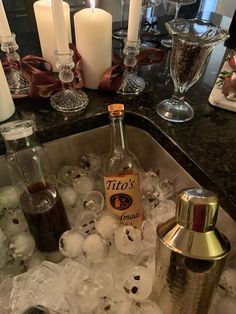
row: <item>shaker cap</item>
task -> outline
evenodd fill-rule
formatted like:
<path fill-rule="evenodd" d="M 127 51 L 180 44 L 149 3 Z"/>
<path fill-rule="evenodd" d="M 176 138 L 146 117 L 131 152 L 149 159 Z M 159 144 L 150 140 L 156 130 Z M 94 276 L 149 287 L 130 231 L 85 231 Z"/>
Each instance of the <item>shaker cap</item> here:
<path fill-rule="evenodd" d="M 116 104 L 112 104 L 108 105 L 108 111 L 111 117 L 112 116 L 123 116 L 124 112 L 124 104 L 118 103 L 114 103 Z"/>
<path fill-rule="evenodd" d="M 170 249 L 184 256 L 193 258 L 217 260 L 226 257 L 230 250 L 230 244 L 227 238 L 223 234 L 219 232 L 215 226 L 218 208 L 218 198 L 213 192 L 200 188 L 194 188 L 181 191 L 178 196 L 176 207 L 176 216 L 168 220 L 161 223 L 157 226 L 157 234 L 160 240 Z"/>
<path fill-rule="evenodd" d="M 188 229 L 198 232 L 205 232 L 213 229 L 216 223 L 218 211 L 218 207 L 219 201 L 217 196 L 213 192 L 206 190 L 202 188 L 194 188 L 181 191 L 178 196 L 177 200 L 176 213 L 176 219 L 179 224 Z"/>
<path fill-rule="evenodd" d="M 14 120 L 16 121 L 9 122 L 1 125 L 0 127 L 0 131 L 2 135 L 5 140 L 15 140 L 29 136 L 33 134 L 34 130 L 34 125 L 32 120 Z"/>

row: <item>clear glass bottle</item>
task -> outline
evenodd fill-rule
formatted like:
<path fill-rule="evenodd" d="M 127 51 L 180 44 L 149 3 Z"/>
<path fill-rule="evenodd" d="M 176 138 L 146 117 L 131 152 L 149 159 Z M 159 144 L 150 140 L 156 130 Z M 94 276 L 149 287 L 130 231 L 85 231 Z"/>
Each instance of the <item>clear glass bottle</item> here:
<path fill-rule="evenodd" d="M 124 104 L 112 104 L 108 106 L 108 110 L 110 119 L 111 135 L 111 150 L 104 160 L 103 168 L 105 192 L 106 204 L 107 209 L 112 212 L 120 218 L 122 224 L 128 225 L 132 225 L 135 227 L 140 228 L 143 220 L 143 212 L 141 198 L 139 173 L 140 167 L 138 162 L 133 154 L 128 150 L 125 137 L 124 124 Z"/>
<path fill-rule="evenodd" d="M 60 196 L 45 152 L 44 147 L 39 144 L 34 133 L 34 126 L 32 120 L 18 120 L 1 125 L 0 130 L 6 146 L 6 154 L 5 158 L 9 171 L 12 182 L 16 188 L 19 198 L 19 202 L 37 246 L 40 251 L 47 252 L 58 251 L 58 242 L 62 233 L 70 228 L 67 216 Z"/>

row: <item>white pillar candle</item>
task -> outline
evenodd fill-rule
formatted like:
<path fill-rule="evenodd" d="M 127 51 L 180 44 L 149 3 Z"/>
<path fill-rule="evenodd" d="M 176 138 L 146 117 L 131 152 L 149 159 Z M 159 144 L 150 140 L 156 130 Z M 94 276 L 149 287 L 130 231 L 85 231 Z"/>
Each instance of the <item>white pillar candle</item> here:
<path fill-rule="evenodd" d="M 68 36 L 66 28 L 65 19 L 64 15 L 63 8 L 62 0 L 52 0 L 52 4 L 53 20 L 55 32 L 57 49 L 59 54 L 65 54 L 69 53 L 69 47 Z"/>
<path fill-rule="evenodd" d="M 138 39 L 140 23 L 141 15 L 142 4 L 142 0 L 130 0 L 129 12 L 128 25 L 128 29 L 127 40 L 130 41 L 137 41 Z"/>
<path fill-rule="evenodd" d="M 12 116 L 15 111 L 15 107 L 14 104 L 9 88 L 4 71 L 2 65 L 1 60 L 0 63 L 0 122 L 6 120 Z"/>
<path fill-rule="evenodd" d="M 55 31 L 53 21 L 53 15 L 52 11 L 51 0 L 41 0 L 34 3 L 34 9 L 41 47 L 42 52 L 42 56 L 48 61 L 52 63 L 54 71 L 57 71 L 55 64 L 56 63 L 55 52 L 57 50 L 56 41 Z M 71 32 L 70 13 L 70 9 L 69 4 L 63 1 L 63 9 L 68 38 L 68 42 L 72 42 Z"/>
<path fill-rule="evenodd" d="M 0 36 L 3 37 L 11 36 L 11 32 L 6 15 L 3 4 L 2 0 L 0 0 Z"/>
<path fill-rule="evenodd" d="M 77 12 L 74 16 L 76 43 L 77 48 L 82 58 L 82 66 L 84 77 L 85 83 L 85 87 L 93 89 L 97 89 L 99 85 L 101 79 L 106 70 L 111 67 L 112 61 L 112 16 L 107 12 L 101 9 L 96 9 L 88 8 Z"/>

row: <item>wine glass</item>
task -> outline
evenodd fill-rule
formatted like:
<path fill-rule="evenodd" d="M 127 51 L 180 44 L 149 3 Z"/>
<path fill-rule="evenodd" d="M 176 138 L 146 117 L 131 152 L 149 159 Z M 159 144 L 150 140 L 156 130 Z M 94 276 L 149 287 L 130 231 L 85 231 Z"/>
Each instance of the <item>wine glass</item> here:
<path fill-rule="evenodd" d="M 127 29 L 124 28 L 124 22 L 125 8 L 125 4 L 129 2 L 129 0 L 120 0 L 121 7 L 120 18 L 120 27 L 119 29 L 114 31 L 112 35 L 115 39 L 124 40 L 125 37 L 127 37 Z"/>
<path fill-rule="evenodd" d="M 189 5 L 194 3 L 198 0 L 166 0 L 168 3 L 175 4 L 175 15 L 174 19 L 177 19 L 181 6 L 185 5 Z M 172 40 L 170 39 L 162 39 L 161 42 L 162 45 L 167 48 L 171 48 L 172 44 Z"/>
<path fill-rule="evenodd" d="M 171 99 L 167 99 L 162 101 L 158 104 L 156 109 L 158 114 L 163 118 L 169 121 L 176 122 L 184 122 L 193 118 L 194 112 L 192 108 L 185 99 L 185 93 L 191 86 L 197 82 L 201 75 L 209 55 L 214 47 L 220 42 L 224 40 L 228 37 L 228 32 L 212 23 L 195 19 L 189 20 L 179 18 L 166 23 L 166 27 L 172 38 L 172 47 L 170 65 L 170 71 L 172 79 L 174 83 L 174 93 Z"/>
<path fill-rule="evenodd" d="M 162 0 L 145 0 L 147 1 L 143 1 L 142 5 L 144 9 L 151 8 L 151 15 L 150 13 L 151 22 L 149 23 L 148 30 L 146 31 L 150 32 L 153 36 L 156 36 L 160 34 L 160 30 L 156 27 L 155 26 L 154 19 L 154 15 L 155 7 L 159 6 L 161 4 Z"/>

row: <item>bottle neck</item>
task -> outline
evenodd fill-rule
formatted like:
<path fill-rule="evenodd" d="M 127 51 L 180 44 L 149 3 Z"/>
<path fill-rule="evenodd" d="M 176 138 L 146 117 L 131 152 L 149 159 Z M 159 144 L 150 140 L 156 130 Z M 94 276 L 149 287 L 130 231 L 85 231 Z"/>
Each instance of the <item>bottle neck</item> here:
<path fill-rule="evenodd" d="M 14 140 L 8 140 L 4 139 L 5 145 L 6 145 L 6 149 L 7 153 L 20 151 L 21 150 L 33 147 L 39 144 L 36 139 L 33 133 L 32 135 L 21 138 Z"/>
<path fill-rule="evenodd" d="M 125 150 L 126 148 L 124 124 L 124 116 L 112 116 L 114 117 L 110 117 L 111 135 L 111 142 L 112 148 L 113 150 L 117 149 L 121 150 Z"/>

